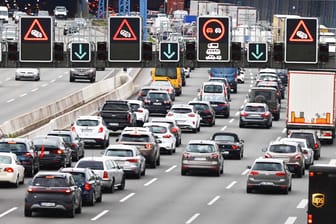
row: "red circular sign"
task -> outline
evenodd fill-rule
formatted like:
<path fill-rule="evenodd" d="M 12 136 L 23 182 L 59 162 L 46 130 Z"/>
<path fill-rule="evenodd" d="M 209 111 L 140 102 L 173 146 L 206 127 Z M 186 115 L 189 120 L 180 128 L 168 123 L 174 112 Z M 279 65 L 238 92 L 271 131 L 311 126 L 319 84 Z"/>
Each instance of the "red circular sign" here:
<path fill-rule="evenodd" d="M 202 32 L 205 39 L 210 40 L 208 41 L 216 42 L 223 38 L 225 33 L 225 27 L 223 23 L 218 19 L 208 19 L 204 24 L 202 28 Z"/>

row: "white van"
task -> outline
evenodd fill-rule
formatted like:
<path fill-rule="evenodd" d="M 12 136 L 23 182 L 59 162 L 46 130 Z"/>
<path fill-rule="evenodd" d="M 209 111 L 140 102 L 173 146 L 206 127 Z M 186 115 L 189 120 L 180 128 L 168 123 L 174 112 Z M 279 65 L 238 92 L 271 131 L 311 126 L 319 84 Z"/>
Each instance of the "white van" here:
<path fill-rule="evenodd" d="M 4 23 L 8 23 L 9 20 L 8 9 L 6 6 L 0 6 L 0 20 L 4 21 L 2 22 Z"/>
<path fill-rule="evenodd" d="M 203 82 L 202 86 L 199 92 L 199 98 L 201 101 L 203 97 L 207 95 L 214 95 L 223 96 L 228 100 L 227 88 L 225 86 L 223 82 L 216 82 L 212 81 L 210 82 Z"/>

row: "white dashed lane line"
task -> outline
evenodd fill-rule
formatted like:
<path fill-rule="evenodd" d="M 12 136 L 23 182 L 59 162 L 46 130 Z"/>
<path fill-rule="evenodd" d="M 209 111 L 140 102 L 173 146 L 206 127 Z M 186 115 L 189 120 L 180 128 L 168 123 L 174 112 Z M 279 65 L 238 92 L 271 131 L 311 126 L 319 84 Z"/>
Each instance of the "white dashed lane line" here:
<path fill-rule="evenodd" d="M 233 118 L 229 120 L 229 123 L 231 123 L 235 120 Z"/>
<path fill-rule="evenodd" d="M 207 204 L 210 206 L 214 204 L 220 197 L 221 196 L 216 195 L 218 196 L 216 196 Z"/>
<path fill-rule="evenodd" d="M 244 170 L 241 174 L 242 175 L 246 175 L 249 171 L 249 169 Z"/>
<path fill-rule="evenodd" d="M 294 224 L 297 218 L 298 217 L 288 217 L 288 218 L 284 224 Z"/>
<path fill-rule="evenodd" d="M 16 100 L 14 99 L 10 99 L 5 102 L 10 103 Z"/>
<path fill-rule="evenodd" d="M 6 215 L 16 210 L 17 208 L 18 210 L 18 207 L 14 207 L 0 214 L 0 218 L 1 218 Z"/>
<path fill-rule="evenodd" d="M 195 214 L 189 219 L 185 222 L 185 224 L 189 224 L 193 222 L 200 214 L 201 213 L 197 213 Z"/>
<path fill-rule="evenodd" d="M 224 131 L 227 127 L 228 126 L 223 126 L 225 127 L 221 128 L 221 131 Z"/>
<path fill-rule="evenodd" d="M 227 189 L 231 189 L 237 182 L 238 181 L 233 181 L 225 188 Z"/>
<path fill-rule="evenodd" d="M 19 96 L 22 97 L 23 97 L 27 95 L 27 93 L 24 93 Z"/>
<path fill-rule="evenodd" d="M 144 186 L 148 186 L 158 180 L 156 179 L 158 178 L 153 178 L 153 179 L 144 184 Z"/>
<path fill-rule="evenodd" d="M 31 90 L 31 92 L 35 92 L 39 89 L 37 88 L 35 88 Z"/>
<path fill-rule="evenodd" d="M 287 129 L 285 127 L 282 131 L 282 133 L 286 133 Z"/>
<path fill-rule="evenodd" d="M 173 166 L 169 168 L 166 170 L 165 171 L 166 173 L 170 172 L 177 167 L 177 165 L 173 165 Z"/>
<path fill-rule="evenodd" d="M 64 75 L 60 75 L 57 77 L 61 79 L 63 76 Z"/>
<path fill-rule="evenodd" d="M 304 209 L 307 205 L 308 204 L 308 200 L 306 199 L 302 199 L 299 204 L 298 204 L 296 208 L 300 209 Z"/>
<path fill-rule="evenodd" d="M 109 210 L 105 210 L 103 211 L 93 218 L 92 217 L 91 221 L 95 221 L 102 217 L 103 216 L 107 213 L 109 212 Z"/>
<path fill-rule="evenodd" d="M 8 79 L 7 77 L 5 81 L 9 81 L 11 78 L 9 76 Z"/>
<path fill-rule="evenodd" d="M 56 81 L 55 79 L 54 79 L 49 82 L 52 83 Z"/>
<path fill-rule="evenodd" d="M 124 202 L 135 195 L 135 193 L 131 193 L 129 194 L 120 200 L 120 202 Z"/>
<path fill-rule="evenodd" d="M 48 83 L 43 84 L 40 86 L 44 87 L 47 87 L 48 85 Z"/>
<path fill-rule="evenodd" d="M 241 113 L 239 111 L 235 113 L 235 116 L 237 116 Z"/>

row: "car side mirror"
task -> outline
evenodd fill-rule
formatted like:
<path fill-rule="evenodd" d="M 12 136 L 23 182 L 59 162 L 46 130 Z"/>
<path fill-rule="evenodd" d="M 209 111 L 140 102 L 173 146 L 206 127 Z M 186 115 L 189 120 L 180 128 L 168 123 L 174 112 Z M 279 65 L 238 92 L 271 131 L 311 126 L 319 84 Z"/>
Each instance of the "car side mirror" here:
<path fill-rule="evenodd" d="M 244 143 L 244 140 L 241 139 L 240 142 L 243 143 Z"/>
<path fill-rule="evenodd" d="M 262 152 L 266 152 L 267 150 L 267 148 L 262 148 L 261 150 Z"/>
<path fill-rule="evenodd" d="M 247 169 L 251 169 L 252 168 L 249 164 L 247 167 Z"/>
<path fill-rule="evenodd" d="M 119 138 L 115 138 L 117 139 L 114 141 L 118 142 L 119 140 Z"/>

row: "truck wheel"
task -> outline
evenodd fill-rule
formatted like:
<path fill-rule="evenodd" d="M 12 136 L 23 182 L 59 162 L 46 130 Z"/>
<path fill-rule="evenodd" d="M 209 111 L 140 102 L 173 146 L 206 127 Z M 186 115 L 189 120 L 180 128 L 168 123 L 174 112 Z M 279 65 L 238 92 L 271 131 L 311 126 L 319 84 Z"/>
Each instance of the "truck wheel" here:
<path fill-rule="evenodd" d="M 274 119 L 275 121 L 279 121 L 280 117 L 280 113 L 276 113 L 275 115 L 274 113 Z"/>

